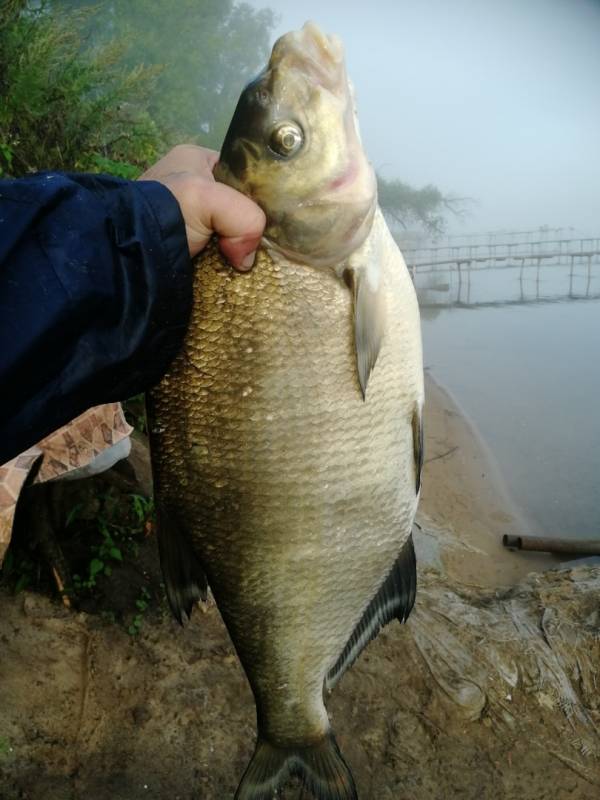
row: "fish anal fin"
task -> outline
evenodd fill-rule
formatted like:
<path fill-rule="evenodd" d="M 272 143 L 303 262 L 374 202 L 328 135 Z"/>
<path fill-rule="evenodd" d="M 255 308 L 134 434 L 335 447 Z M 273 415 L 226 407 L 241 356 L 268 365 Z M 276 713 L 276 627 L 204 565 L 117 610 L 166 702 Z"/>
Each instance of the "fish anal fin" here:
<path fill-rule="evenodd" d="M 291 747 L 279 748 L 259 735 L 255 751 L 236 793 L 235 800 L 272 800 L 276 791 L 286 783 L 289 778 L 295 777 L 301 780 L 304 788 L 317 800 L 358 800 L 353 778 L 339 750 L 333 734 L 331 732 L 315 743 L 295 748 Z"/>
<path fill-rule="evenodd" d="M 417 580 L 416 571 L 416 562 L 412 534 L 406 542 L 391 571 L 375 596 L 370 603 L 352 634 L 337 662 L 327 675 L 325 685 L 328 690 L 335 685 L 349 666 L 353 664 L 367 644 L 375 638 L 383 627 L 395 618 L 403 622 L 407 620 L 415 601 Z"/>
<path fill-rule="evenodd" d="M 416 495 L 420 492 L 424 453 L 424 437 L 423 426 L 422 409 L 419 404 L 414 408 L 412 420 L 413 444 L 415 471 Z"/>
<path fill-rule="evenodd" d="M 358 376 L 363 399 L 366 398 L 367 386 L 378 357 L 380 351 L 385 328 L 386 312 L 385 292 L 378 275 L 373 276 L 368 269 L 348 269 L 345 276 L 346 282 L 350 284 L 353 290 L 354 306 L 354 335 Z"/>
<path fill-rule="evenodd" d="M 157 531 L 160 560 L 167 597 L 173 614 L 181 625 L 186 617 L 190 617 L 195 603 L 199 600 L 206 600 L 208 584 L 200 561 L 193 548 L 192 542 L 178 518 L 176 511 L 169 505 L 159 504 L 157 508 Z"/>

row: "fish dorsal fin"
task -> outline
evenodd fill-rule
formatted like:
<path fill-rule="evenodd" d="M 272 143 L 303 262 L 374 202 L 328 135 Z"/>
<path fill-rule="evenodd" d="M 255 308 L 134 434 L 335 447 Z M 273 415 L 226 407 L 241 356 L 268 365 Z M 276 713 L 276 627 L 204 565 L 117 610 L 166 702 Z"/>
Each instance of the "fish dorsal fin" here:
<path fill-rule="evenodd" d="M 374 223 L 372 231 L 361 247 L 356 250 L 346 262 L 343 277 L 353 294 L 354 334 L 357 370 L 361 391 L 365 400 L 369 379 L 378 358 L 384 334 L 387 316 L 385 290 L 381 272 L 381 263 L 383 255 L 380 251 L 377 234 L 378 226 Z"/>
<path fill-rule="evenodd" d="M 414 605 L 417 579 L 416 572 L 416 562 L 412 534 L 405 544 L 390 573 L 370 603 L 333 668 L 328 672 L 325 682 L 325 689 L 331 689 L 358 657 L 366 645 L 375 638 L 383 627 L 395 618 L 402 622 L 406 621 Z"/>

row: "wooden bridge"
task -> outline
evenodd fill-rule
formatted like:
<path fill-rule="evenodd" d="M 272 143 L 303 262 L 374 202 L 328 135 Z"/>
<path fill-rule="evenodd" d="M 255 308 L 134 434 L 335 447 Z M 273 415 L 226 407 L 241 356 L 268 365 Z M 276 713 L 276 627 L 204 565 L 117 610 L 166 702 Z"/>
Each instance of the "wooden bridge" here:
<path fill-rule="evenodd" d="M 581 237 L 553 236 L 543 231 L 506 234 L 504 240 L 495 234 L 476 237 L 488 241 L 468 241 L 455 244 L 451 242 L 420 247 L 401 247 L 423 307 L 459 305 L 474 307 L 600 299 L 600 237 Z M 494 273 L 487 278 L 483 272 Z M 556 268 L 548 272 L 547 267 Z"/>
<path fill-rule="evenodd" d="M 437 245 L 418 248 L 404 248 L 403 253 L 408 266 L 413 272 L 444 266 L 499 265 L 506 264 L 534 265 L 571 262 L 591 262 L 595 258 L 600 257 L 600 237 L 592 238 L 576 238 L 542 239 L 535 241 L 512 241 L 498 242 L 494 240 L 484 243 L 470 243 Z"/>

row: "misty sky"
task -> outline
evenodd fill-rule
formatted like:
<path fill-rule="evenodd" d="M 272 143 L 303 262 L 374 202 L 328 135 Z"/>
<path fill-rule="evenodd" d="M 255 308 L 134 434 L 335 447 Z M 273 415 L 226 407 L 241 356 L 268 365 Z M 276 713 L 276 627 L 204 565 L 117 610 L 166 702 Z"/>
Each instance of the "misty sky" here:
<path fill-rule="evenodd" d="M 298 27 L 311 18 L 328 33 L 337 33 L 345 44 L 349 73 L 356 87 L 363 139 L 371 161 L 385 177 L 397 177 L 418 186 L 433 182 L 445 192 L 477 199 L 464 223 L 451 222 L 452 231 L 571 226 L 585 232 L 600 234 L 600 0 L 337 0 L 251 0 L 256 7 L 269 6 L 281 16 L 276 35 Z"/>

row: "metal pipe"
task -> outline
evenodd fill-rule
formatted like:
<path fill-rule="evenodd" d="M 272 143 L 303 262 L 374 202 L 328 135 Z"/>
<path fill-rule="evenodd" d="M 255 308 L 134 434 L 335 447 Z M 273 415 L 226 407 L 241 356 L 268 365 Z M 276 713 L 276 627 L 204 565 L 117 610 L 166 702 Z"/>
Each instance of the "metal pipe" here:
<path fill-rule="evenodd" d="M 504 534 L 502 541 L 504 546 L 510 549 L 528 551 L 540 551 L 554 553 L 563 553 L 593 555 L 600 555 L 600 540 L 585 540 L 545 537 L 539 537 L 515 535 L 508 535 Z"/>

